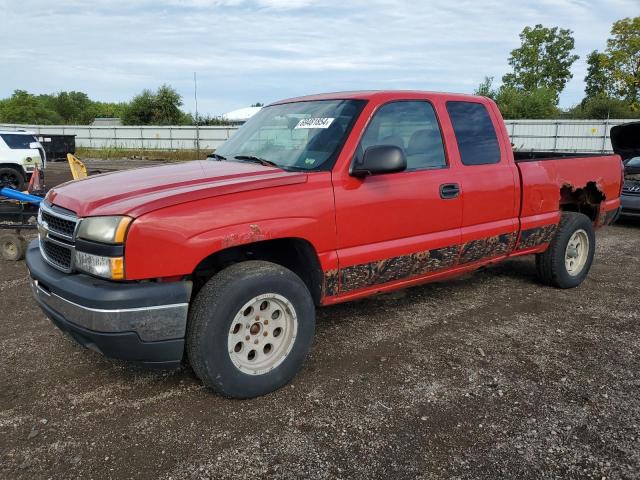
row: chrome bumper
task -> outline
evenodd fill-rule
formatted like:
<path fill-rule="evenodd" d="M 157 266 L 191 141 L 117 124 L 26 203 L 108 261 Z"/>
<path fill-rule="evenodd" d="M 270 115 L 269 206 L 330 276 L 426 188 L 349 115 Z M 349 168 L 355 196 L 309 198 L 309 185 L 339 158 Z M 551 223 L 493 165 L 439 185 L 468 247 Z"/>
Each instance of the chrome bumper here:
<path fill-rule="evenodd" d="M 136 332 L 142 341 L 158 341 L 185 337 L 188 309 L 188 303 L 183 303 L 120 309 L 98 309 L 80 305 L 62 297 L 40 286 L 38 280 L 31 278 L 31 288 L 37 301 L 54 311 L 75 325 L 97 332 L 107 333 Z"/>

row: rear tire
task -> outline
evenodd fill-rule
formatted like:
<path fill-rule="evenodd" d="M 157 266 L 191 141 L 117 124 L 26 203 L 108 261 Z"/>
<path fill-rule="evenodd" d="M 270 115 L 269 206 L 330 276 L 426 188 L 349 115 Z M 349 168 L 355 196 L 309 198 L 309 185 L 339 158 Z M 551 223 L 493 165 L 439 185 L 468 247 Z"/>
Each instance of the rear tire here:
<path fill-rule="evenodd" d="M 595 235 L 592 222 L 586 215 L 574 212 L 564 212 L 554 238 L 545 252 L 536 255 L 536 269 L 539 279 L 545 284 L 563 289 L 576 287 L 584 281 L 592 265 L 595 249 Z"/>
<path fill-rule="evenodd" d="M 25 180 L 24 176 L 21 171 L 14 168 L 6 167 L 2 167 L 0 170 L 0 188 L 4 187 L 8 187 L 20 191 L 24 189 L 25 184 Z"/>
<path fill-rule="evenodd" d="M 315 307 L 309 290 L 298 276 L 282 266 L 264 261 L 248 261 L 232 265 L 218 273 L 203 286 L 194 300 L 187 328 L 186 343 L 187 356 L 196 375 L 208 387 L 225 396 L 237 398 L 251 398 L 269 393 L 285 385 L 297 374 L 312 344 L 315 326 Z"/>

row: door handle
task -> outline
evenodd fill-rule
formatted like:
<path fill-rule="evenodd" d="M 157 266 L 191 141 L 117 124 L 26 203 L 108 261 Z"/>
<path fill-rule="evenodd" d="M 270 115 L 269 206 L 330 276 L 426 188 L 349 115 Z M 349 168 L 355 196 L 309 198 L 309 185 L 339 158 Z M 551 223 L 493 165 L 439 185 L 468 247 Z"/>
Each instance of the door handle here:
<path fill-rule="evenodd" d="M 448 184 L 444 184 L 440 185 L 440 197 L 443 199 L 453 199 L 458 197 L 460 193 L 460 188 L 459 184 L 455 183 L 450 183 Z"/>

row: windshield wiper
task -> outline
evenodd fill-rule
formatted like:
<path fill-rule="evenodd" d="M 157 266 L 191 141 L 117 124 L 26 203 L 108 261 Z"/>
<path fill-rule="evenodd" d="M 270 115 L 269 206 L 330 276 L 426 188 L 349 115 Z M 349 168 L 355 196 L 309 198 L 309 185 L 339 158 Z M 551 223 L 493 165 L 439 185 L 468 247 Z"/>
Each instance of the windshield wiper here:
<path fill-rule="evenodd" d="M 276 163 L 269 160 L 254 156 L 246 155 L 238 155 L 233 157 L 234 159 L 248 161 L 260 164 L 266 166 L 271 166 L 279 168 L 283 168 L 277 164 Z"/>
<path fill-rule="evenodd" d="M 212 158 L 218 161 L 223 161 L 228 159 L 224 156 L 220 155 L 216 153 L 212 153 L 206 158 Z"/>

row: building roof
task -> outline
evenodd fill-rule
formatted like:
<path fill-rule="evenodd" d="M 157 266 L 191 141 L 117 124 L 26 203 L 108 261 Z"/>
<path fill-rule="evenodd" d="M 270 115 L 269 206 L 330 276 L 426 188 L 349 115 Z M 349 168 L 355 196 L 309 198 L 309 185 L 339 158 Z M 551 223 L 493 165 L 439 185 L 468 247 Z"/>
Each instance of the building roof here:
<path fill-rule="evenodd" d="M 235 122 L 242 122 L 246 121 L 258 112 L 262 107 L 247 107 L 239 109 L 223 114 L 222 117 L 223 119 L 228 121 Z"/>

